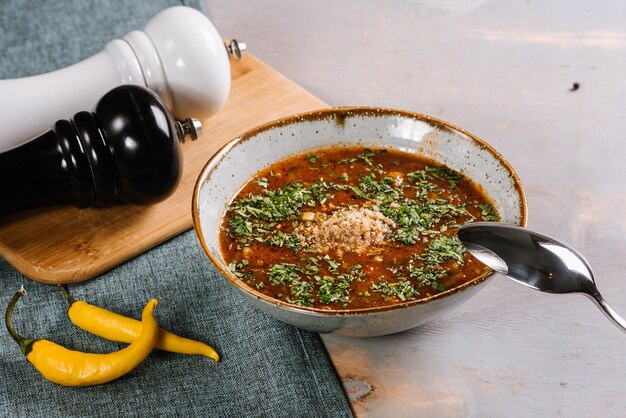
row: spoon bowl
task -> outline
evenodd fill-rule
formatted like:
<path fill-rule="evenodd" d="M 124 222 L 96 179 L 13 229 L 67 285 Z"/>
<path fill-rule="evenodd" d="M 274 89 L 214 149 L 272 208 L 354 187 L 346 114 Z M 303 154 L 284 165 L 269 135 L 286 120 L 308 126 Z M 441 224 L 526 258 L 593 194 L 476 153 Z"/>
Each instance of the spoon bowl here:
<path fill-rule="evenodd" d="M 496 222 L 477 222 L 462 226 L 458 232 L 459 239 L 473 256 L 497 272 L 517 282 L 537 290 L 550 293 L 581 293 L 591 298 L 613 323 L 626 333 L 626 322 L 607 305 L 597 289 L 591 267 L 581 254 L 569 246 L 554 239 L 522 227 Z"/>

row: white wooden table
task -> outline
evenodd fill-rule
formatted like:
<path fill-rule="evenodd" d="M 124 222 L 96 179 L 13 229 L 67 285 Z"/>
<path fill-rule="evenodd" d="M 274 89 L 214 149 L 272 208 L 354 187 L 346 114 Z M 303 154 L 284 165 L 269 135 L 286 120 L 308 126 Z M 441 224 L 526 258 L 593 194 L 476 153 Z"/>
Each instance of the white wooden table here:
<path fill-rule="evenodd" d="M 572 244 L 587 256 L 595 272 L 599 288 L 614 310 L 626 314 L 626 1 L 452 0 L 314 0 L 282 1 L 206 0 L 213 21 L 225 37 L 235 36 L 248 42 L 250 51 L 331 105 L 369 105 L 393 107 L 428 114 L 457 124 L 485 139 L 508 159 L 520 175 L 529 200 L 529 227 Z M 626 416 L 626 338 L 586 298 L 576 295 L 556 296 L 536 292 L 497 276 L 484 291 L 451 314 L 425 326 L 400 334 L 364 340 L 325 336 L 324 341 L 349 394 L 355 412 L 360 416 L 597 417 Z"/>

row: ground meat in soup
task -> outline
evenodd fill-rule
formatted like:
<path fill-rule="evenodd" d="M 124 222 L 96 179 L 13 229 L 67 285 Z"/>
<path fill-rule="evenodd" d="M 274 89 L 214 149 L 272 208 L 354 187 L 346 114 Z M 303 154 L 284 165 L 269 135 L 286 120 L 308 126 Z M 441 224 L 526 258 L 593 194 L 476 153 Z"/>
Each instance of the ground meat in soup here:
<path fill-rule="evenodd" d="M 220 241 L 222 252 L 231 272 L 250 287 L 271 297 L 299 306 L 326 309 L 353 309 L 390 305 L 427 297 L 460 285 L 485 273 L 487 269 L 466 251 L 456 236 L 457 229 L 466 222 L 500 220 L 497 211 L 480 189 L 462 174 L 420 156 L 393 150 L 359 148 L 331 148 L 289 158 L 263 170 L 247 183 L 228 206 L 221 229 Z"/>

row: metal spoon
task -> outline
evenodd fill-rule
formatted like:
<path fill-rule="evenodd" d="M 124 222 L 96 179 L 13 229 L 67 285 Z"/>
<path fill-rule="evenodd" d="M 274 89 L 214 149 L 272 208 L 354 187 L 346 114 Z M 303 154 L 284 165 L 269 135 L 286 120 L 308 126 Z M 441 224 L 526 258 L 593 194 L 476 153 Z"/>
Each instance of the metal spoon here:
<path fill-rule="evenodd" d="M 477 222 L 464 225 L 458 231 L 459 239 L 472 255 L 495 271 L 531 288 L 550 293 L 582 293 L 594 301 L 610 320 L 626 333 L 626 321 L 608 306 L 597 289 L 591 268 L 582 255 L 570 247 L 551 238 L 524 228 L 496 222 Z"/>

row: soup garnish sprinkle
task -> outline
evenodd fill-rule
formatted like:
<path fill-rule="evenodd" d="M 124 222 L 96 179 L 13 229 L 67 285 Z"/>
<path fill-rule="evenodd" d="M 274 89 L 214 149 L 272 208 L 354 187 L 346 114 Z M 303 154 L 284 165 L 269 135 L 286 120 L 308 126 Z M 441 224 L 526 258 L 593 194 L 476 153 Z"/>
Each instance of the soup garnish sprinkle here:
<path fill-rule="evenodd" d="M 221 225 L 220 242 L 223 255 L 230 271 L 250 287 L 273 298 L 299 306 L 326 309 L 355 309 L 389 305 L 428 297 L 462 284 L 485 273 L 488 269 L 466 252 L 456 235 L 457 229 L 466 222 L 499 220 L 499 214 L 479 187 L 462 174 L 418 155 L 393 150 L 337 147 L 290 157 L 259 172 L 242 189 L 229 205 Z"/>

